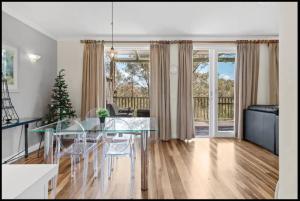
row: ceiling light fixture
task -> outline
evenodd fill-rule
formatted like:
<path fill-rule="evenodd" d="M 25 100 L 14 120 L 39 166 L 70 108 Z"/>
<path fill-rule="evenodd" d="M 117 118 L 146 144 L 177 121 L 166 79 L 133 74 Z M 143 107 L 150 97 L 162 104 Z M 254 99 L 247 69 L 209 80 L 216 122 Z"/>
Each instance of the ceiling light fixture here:
<path fill-rule="evenodd" d="M 33 63 L 34 63 L 40 59 L 42 57 L 40 55 L 32 54 L 33 53 L 28 53 L 29 60 Z"/>
<path fill-rule="evenodd" d="M 111 59 L 115 58 L 114 57 L 117 53 L 118 52 L 114 49 L 113 44 L 113 23 L 114 25 L 113 20 L 113 1 L 112 4 L 112 20 L 111 24 L 112 28 L 112 46 L 110 50 L 110 53 L 109 54 Z"/>

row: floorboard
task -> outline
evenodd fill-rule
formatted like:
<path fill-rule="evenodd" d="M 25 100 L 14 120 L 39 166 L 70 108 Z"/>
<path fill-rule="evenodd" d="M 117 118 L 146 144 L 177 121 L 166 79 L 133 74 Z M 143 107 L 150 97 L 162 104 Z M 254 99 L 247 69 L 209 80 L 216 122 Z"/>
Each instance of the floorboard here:
<path fill-rule="evenodd" d="M 149 184 L 148 191 L 144 192 L 140 190 L 141 186 L 140 169 L 140 147 L 139 140 L 136 140 L 136 149 L 137 153 L 135 173 L 135 178 L 131 187 L 130 182 L 130 165 L 129 158 L 119 158 L 115 165 L 111 180 L 106 182 L 107 192 L 103 194 L 100 189 L 101 182 L 100 175 L 100 167 L 98 179 L 92 179 L 92 155 L 90 158 L 89 167 L 88 182 L 86 190 L 83 189 L 81 172 L 83 167 L 82 160 L 75 179 L 71 179 L 70 174 L 70 160 L 64 157 L 60 162 L 57 190 L 57 198 L 71 199 L 80 198 L 145 198 L 173 198 L 177 199 L 200 198 L 218 198 L 222 199 L 239 198 L 256 199 L 273 198 L 276 184 L 278 177 L 278 157 L 268 151 L 248 142 L 234 139 L 224 138 L 198 138 L 189 142 L 185 142 L 177 140 L 173 140 L 166 142 L 160 142 L 152 143 L 149 147 Z M 43 159 L 34 152 L 30 154 L 27 159 L 21 159 L 14 163 L 36 164 L 43 163 Z M 101 155 L 101 146 L 99 146 L 99 162 Z M 44 156 L 41 152 L 40 156 Z"/>

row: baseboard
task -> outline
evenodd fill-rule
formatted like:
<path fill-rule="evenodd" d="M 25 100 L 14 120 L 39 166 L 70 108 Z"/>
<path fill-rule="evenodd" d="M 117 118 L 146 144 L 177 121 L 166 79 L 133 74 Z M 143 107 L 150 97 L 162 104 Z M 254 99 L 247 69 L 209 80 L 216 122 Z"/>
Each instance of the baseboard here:
<path fill-rule="evenodd" d="M 28 148 L 28 153 L 31 153 L 37 150 L 38 150 L 40 143 L 37 143 L 33 145 Z M 25 150 L 23 150 L 18 156 L 17 158 L 16 156 L 16 159 L 12 160 L 6 164 L 9 164 L 16 161 L 17 160 L 18 160 L 18 157 L 23 156 L 25 156 Z M 7 160 L 11 158 L 12 157 L 18 153 L 14 153 L 16 154 L 12 154 L 11 156 L 5 157 L 3 160 L 2 158 L 2 163 Z M 44 144 L 44 142 L 42 142 L 41 147 L 42 148 Z"/>

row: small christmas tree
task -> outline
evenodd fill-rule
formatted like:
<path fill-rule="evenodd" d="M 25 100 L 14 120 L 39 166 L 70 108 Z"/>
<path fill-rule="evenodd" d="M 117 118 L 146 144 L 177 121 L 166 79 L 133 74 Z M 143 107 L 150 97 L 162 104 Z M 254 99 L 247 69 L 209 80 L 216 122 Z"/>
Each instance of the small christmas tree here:
<path fill-rule="evenodd" d="M 65 74 L 64 73 L 65 69 L 61 69 L 63 70 L 60 70 L 58 75 L 55 79 L 55 83 L 53 88 L 52 91 L 51 102 L 48 106 L 48 113 L 45 118 L 43 122 L 45 124 L 47 124 L 52 123 L 65 118 L 72 118 L 76 117 L 76 115 L 75 111 L 72 107 L 72 106 L 67 89 L 67 85 L 64 79 Z"/>

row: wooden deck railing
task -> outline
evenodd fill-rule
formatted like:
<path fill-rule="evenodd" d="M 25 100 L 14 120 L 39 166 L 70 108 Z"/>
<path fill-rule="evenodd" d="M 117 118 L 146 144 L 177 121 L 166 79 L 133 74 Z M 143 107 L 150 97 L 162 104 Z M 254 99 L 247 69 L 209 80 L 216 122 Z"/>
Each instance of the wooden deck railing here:
<path fill-rule="evenodd" d="M 119 108 L 124 108 L 129 107 L 136 110 L 139 109 L 148 109 L 150 108 L 149 101 L 149 97 L 113 97 L 113 101 L 117 104 Z M 193 97 L 194 113 L 194 119 L 197 121 L 207 121 L 209 118 L 209 98 L 207 97 Z M 223 120 L 231 120 L 233 119 L 234 103 L 234 98 L 232 97 L 219 97 L 218 100 L 218 119 Z"/>
<path fill-rule="evenodd" d="M 137 109 L 148 109 L 150 108 L 149 101 L 149 97 L 113 97 L 113 100 L 116 105 L 120 108 L 125 108 L 129 107 L 136 110 Z"/>
<path fill-rule="evenodd" d="M 234 97 L 218 97 L 218 119 L 221 120 L 233 120 L 234 110 Z M 207 121 L 209 118 L 209 98 L 207 97 L 193 97 L 194 104 L 193 102 L 194 108 L 194 117 L 195 121 Z"/>

